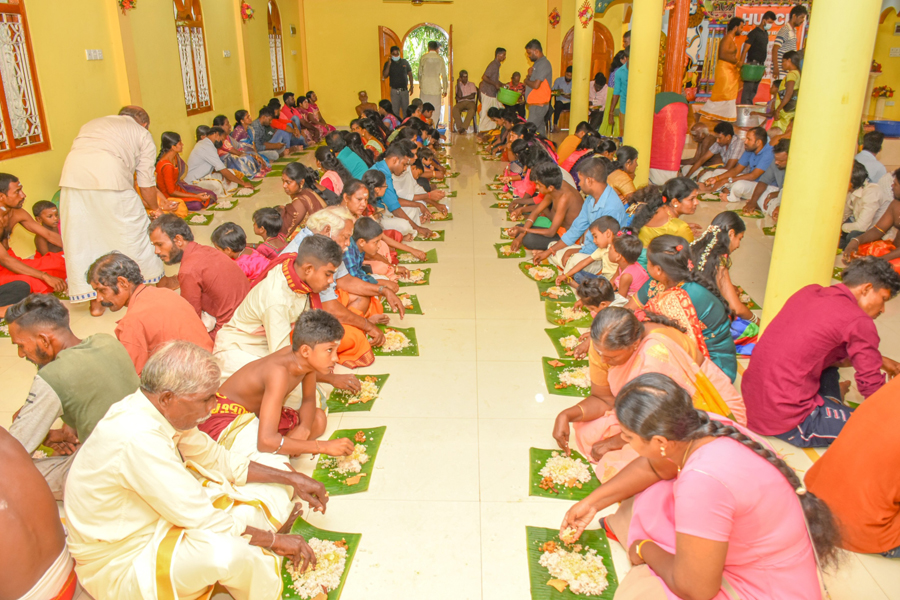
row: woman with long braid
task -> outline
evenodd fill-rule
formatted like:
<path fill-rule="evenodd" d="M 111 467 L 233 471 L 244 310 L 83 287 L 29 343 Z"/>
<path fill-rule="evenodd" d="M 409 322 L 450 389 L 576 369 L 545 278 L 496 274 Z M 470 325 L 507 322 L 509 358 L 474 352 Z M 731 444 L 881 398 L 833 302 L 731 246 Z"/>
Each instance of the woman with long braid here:
<path fill-rule="evenodd" d="M 601 482 L 605 482 L 630 462 L 637 458 L 637 454 L 627 446 L 614 413 L 614 398 L 627 383 L 644 373 L 663 373 L 671 377 L 690 394 L 695 408 L 716 413 L 746 424 L 746 411 L 740 394 L 719 367 L 699 353 L 680 325 L 661 315 L 638 310 L 638 316 L 624 308 L 608 307 L 597 313 L 591 328 L 591 349 L 590 353 L 591 395 L 576 405 L 561 412 L 556 419 L 553 435 L 562 449 L 569 451 L 569 424 L 574 423 L 575 446 L 591 460 Z"/>
<path fill-rule="evenodd" d="M 822 595 L 816 560 L 824 567 L 835 566 L 840 533 L 828 507 L 805 488 L 796 474 L 771 448 L 756 439 L 744 428 L 695 408 L 688 393 L 667 375 L 649 373 L 632 380 L 616 397 L 615 409 L 623 437 L 640 457 L 566 513 L 560 534 L 574 528 L 576 539 L 600 511 L 617 502 L 623 502 L 618 512 L 606 519 L 604 525 L 627 549 L 633 566 L 617 589 L 616 600 L 664 600 L 672 598 L 789 598 L 820 600 Z"/>
<path fill-rule="evenodd" d="M 699 203 L 697 199 L 698 187 L 696 183 L 685 177 L 678 177 L 668 181 L 663 187 L 647 186 L 646 191 L 632 200 L 639 203 L 633 210 L 632 228 L 639 233 L 639 237 L 646 247 L 656 237 L 667 234 L 680 236 L 691 242 L 702 229 L 699 225 L 686 223 L 679 217 L 694 214 Z"/>
<path fill-rule="evenodd" d="M 684 238 L 671 235 L 662 235 L 651 241 L 647 254 L 647 270 L 651 278 L 629 301 L 628 307 L 634 310 L 646 309 L 663 315 L 679 323 L 694 339 L 703 355 L 715 362 L 733 382 L 737 373 L 736 348 L 730 332 L 730 318 L 732 313 L 717 286 L 695 272 L 690 246 Z"/>

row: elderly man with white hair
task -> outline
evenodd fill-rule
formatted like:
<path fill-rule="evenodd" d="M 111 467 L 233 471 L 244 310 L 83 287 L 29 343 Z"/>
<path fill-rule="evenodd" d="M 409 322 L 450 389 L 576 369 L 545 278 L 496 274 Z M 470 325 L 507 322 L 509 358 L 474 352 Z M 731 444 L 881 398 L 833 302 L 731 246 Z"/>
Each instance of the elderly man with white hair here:
<path fill-rule="evenodd" d="M 264 465 L 228 451 L 197 429 L 214 407 L 221 373 L 210 353 L 186 341 L 171 341 L 159 348 L 141 372 L 141 389 L 112 406 L 79 451 L 70 470 L 64 503 L 69 534 L 68 543 L 81 584 L 97 600 L 148 600 L 160 598 L 197 598 L 221 583 L 236 600 L 275 600 L 281 596 L 280 557 L 288 557 L 303 568 L 315 564 L 315 555 L 302 536 L 285 534 L 297 512 L 291 498 L 297 494 L 315 510 L 324 512 L 327 499 L 323 485 L 280 464 L 280 468 Z"/>
<path fill-rule="evenodd" d="M 349 274 L 343 263 L 335 273 L 333 284 L 320 294 L 323 309 L 335 316 L 346 330 L 338 351 L 339 363 L 345 367 L 354 368 L 371 365 L 375 360 L 370 346 L 381 346 L 384 342 L 384 335 L 376 325 L 387 322 L 388 318 L 381 310 L 381 297 L 385 298 L 390 306 L 403 318 L 405 313 L 402 303 L 396 294 L 400 287 L 394 282 L 380 279 L 377 283 L 370 283 Z M 282 255 L 296 251 L 301 241 L 307 237 L 316 234 L 329 236 L 341 246 L 342 250 L 346 250 L 350 243 L 354 225 L 352 214 L 344 206 L 335 206 L 314 213 L 308 220 L 307 225 L 282 251 Z"/>

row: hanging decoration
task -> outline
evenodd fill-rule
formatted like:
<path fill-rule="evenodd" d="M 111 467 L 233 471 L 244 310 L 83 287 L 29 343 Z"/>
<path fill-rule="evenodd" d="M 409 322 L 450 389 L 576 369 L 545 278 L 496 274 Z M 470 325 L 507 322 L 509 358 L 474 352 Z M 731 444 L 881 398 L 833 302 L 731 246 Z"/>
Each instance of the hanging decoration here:
<path fill-rule="evenodd" d="M 561 18 L 560 14 L 557 8 L 554 8 L 550 13 L 548 18 L 550 26 L 554 29 L 560 24 Z"/>
<path fill-rule="evenodd" d="M 584 1 L 577 13 L 580 22 L 583 28 L 588 28 L 593 20 L 594 12 L 588 0 L 584 0 Z"/>
<path fill-rule="evenodd" d="M 242 21 L 246 22 L 254 17 L 254 10 L 248 2 L 241 2 L 240 10 Z"/>
<path fill-rule="evenodd" d="M 127 15 L 127 11 L 135 9 L 137 0 L 117 0 L 118 5 L 124 15 Z"/>

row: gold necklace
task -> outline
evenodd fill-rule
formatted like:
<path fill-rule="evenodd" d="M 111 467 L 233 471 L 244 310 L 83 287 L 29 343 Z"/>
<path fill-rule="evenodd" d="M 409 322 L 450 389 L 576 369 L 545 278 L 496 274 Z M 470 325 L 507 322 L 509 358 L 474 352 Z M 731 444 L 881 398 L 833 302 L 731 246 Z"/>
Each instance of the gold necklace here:
<path fill-rule="evenodd" d="M 681 466 L 678 467 L 678 472 L 680 473 L 683 467 L 685 466 L 687 458 L 689 454 L 694 440 L 692 439 L 689 444 L 684 454 Z"/>

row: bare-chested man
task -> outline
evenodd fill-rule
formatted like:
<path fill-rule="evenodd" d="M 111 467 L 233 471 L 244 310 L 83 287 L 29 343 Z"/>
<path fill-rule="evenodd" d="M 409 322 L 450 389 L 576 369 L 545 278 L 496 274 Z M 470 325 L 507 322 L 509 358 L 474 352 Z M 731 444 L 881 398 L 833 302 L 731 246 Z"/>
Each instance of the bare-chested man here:
<path fill-rule="evenodd" d="M 0 600 L 15 600 L 23 597 L 54 598 L 77 587 L 74 571 L 74 562 L 66 547 L 66 536 L 60 520 L 56 502 L 47 483 L 20 442 L 0 427 L 0 480 L 7 482 L 0 487 L 0 529 L 3 533 L 0 545 Z M 81 597 L 80 588 L 75 593 L 75 598 Z"/>
<path fill-rule="evenodd" d="M 319 309 L 303 312 L 294 325 L 290 345 L 252 362 L 239 369 L 221 385 L 217 394 L 217 404 L 208 420 L 198 428 L 233 451 L 253 459 L 257 453 L 292 455 L 324 453 L 333 456 L 349 455 L 355 446 L 350 440 L 344 439 L 319 442 L 315 439 L 324 433 L 327 422 L 325 412 L 316 406 L 316 376 L 333 374 L 341 339 L 345 331 L 336 317 Z M 302 385 L 302 397 L 299 412 L 285 406 L 285 401 L 298 385 Z"/>
<path fill-rule="evenodd" d="M 8 245 L 12 229 L 20 223 L 26 230 L 44 239 L 50 244 L 61 247 L 63 243 L 58 232 L 49 229 L 40 224 L 22 207 L 26 198 L 20 180 L 12 174 L 0 173 L 0 213 L 4 214 L 0 221 L 0 284 L 16 281 L 23 281 L 28 283 L 32 293 L 41 293 L 60 292 L 66 289 L 66 277 L 65 260 L 62 253 L 47 253 L 42 256 L 29 259 L 20 259 Z"/>
<path fill-rule="evenodd" d="M 562 173 L 558 165 L 550 161 L 544 161 L 535 166 L 530 177 L 535 184 L 537 193 L 544 195 L 542 201 L 533 209 L 523 225 L 515 227 L 515 238 L 511 247 L 515 252 L 521 245 L 530 250 L 545 250 L 553 243 L 560 239 L 558 232 L 560 228 L 568 229 L 580 213 L 584 201 L 577 189 L 563 181 Z M 539 216 L 546 214 L 539 222 Z"/>
<path fill-rule="evenodd" d="M 694 155 L 689 158 L 682 158 L 681 165 L 689 168 L 701 159 L 711 146 L 717 142 L 717 135 L 709 133 L 709 129 L 707 125 L 703 123 L 695 123 L 690 130 L 690 135 L 693 141 L 697 144 Z M 720 155 L 714 155 L 712 159 L 712 164 L 717 164 L 722 162 Z M 682 169 L 683 174 L 687 174 L 687 169 Z"/>

